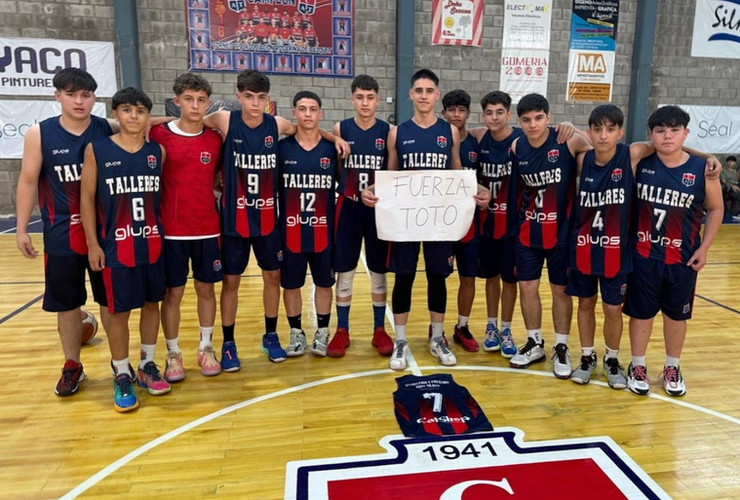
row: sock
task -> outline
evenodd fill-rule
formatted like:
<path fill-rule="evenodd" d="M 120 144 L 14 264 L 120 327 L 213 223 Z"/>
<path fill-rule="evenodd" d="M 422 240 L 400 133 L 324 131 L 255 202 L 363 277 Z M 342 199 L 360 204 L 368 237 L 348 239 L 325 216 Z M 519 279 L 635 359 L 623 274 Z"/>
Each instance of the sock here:
<path fill-rule="evenodd" d="M 666 368 L 668 366 L 678 367 L 679 365 L 679 358 L 677 357 L 673 357 L 666 355 L 666 359 L 665 364 Z"/>
<path fill-rule="evenodd" d="M 488 324 L 492 324 L 497 330 L 498 328 L 498 318 L 496 317 L 488 317 L 487 322 Z"/>
<path fill-rule="evenodd" d="M 116 376 L 117 376 L 123 373 L 127 373 L 134 378 L 134 374 L 130 371 L 130 361 L 129 356 L 121 360 L 112 360 L 112 366 L 114 370 Z"/>
<path fill-rule="evenodd" d="M 638 356 L 632 355 L 632 365 L 635 366 L 646 366 L 645 356 Z"/>
<path fill-rule="evenodd" d="M 199 328 L 200 334 L 200 338 L 199 349 L 205 349 L 205 347 L 212 345 L 212 339 L 214 331 L 214 327 L 206 327 L 200 326 Z"/>
<path fill-rule="evenodd" d="M 165 339 L 166 341 L 167 351 L 170 352 L 180 353 L 181 352 L 179 346 L 179 336 L 178 336 L 173 339 Z"/>
<path fill-rule="evenodd" d="M 338 321 L 337 328 L 343 328 L 349 332 L 349 321 L 350 303 L 344 303 L 336 302 L 337 320 Z"/>
<path fill-rule="evenodd" d="M 293 329 L 301 330 L 302 329 L 301 324 L 301 318 L 302 316 L 303 315 L 299 314 L 295 316 L 288 316 L 288 320 L 290 328 Z"/>
<path fill-rule="evenodd" d="M 432 329 L 432 339 L 441 339 L 443 336 L 443 323 L 439 322 L 440 323 L 433 322 L 431 323 Z"/>
<path fill-rule="evenodd" d="M 541 344 L 543 343 L 541 333 L 541 329 L 535 329 L 531 330 L 527 330 L 527 335 L 528 337 L 534 339 L 537 344 Z"/>
<path fill-rule="evenodd" d="M 277 323 L 278 319 L 276 315 L 276 317 L 271 317 L 265 316 L 265 333 L 272 333 L 276 332 L 277 328 Z"/>
<path fill-rule="evenodd" d="M 224 342 L 234 342 L 234 332 L 235 324 L 233 324 L 229 326 L 222 326 L 223 336 Z"/>
<path fill-rule="evenodd" d="M 469 317 L 458 315 L 458 321 L 457 326 L 458 328 L 462 328 L 463 326 L 467 326 L 469 319 Z"/>
<path fill-rule="evenodd" d="M 395 331 L 395 341 L 401 341 L 401 340 L 405 341 L 406 339 L 406 325 L 395 325 L 394 329 Z"/>
<path fill-rule="evenodd" d="M 563 344 L 567 345 L 568 344 L 569 334 L 566 334 L 556 333 L 555 338 L 555 345 L 559 344 Z"/>
<path fill-rule="evenodd" d="M 385 314 L 386 306 L 386 302 L 373 302 L 373 310 L 374 324 L 374 328 L 384 327 Z"/>
<path fill-rule="evenodd" d="M 619 350 L 617 349 L 612 349 L 605 345 L 605 359 L 617 359 Z"/>
<path fill-rule="evenodd" d="M 331 313 L 325 314 L 318 314 L 317 312 L 317 320 L 318 328 L 320 329 L 324 328 L 328 328 L 330 320 Z"/>
<path fill-rule="evenodd" d="M 151 345 L 142 343 L 140 346 L 140 361 L 139 368 L 143 369 L 145 365 L 149 362 L 154 361 L 155 354 L 156 348 L 156 344 Z"/>
<path fill-rule="evenodd" d="M 503 321 L 502 319 L 501 326 L 502 330 L 505 329 L 511 329 L 511 326 L 512 322 L 510 321 Z"/>
<path fill-rule="evenodd" d="M 593 346 L 591 347 L 581 347 L 581 353 L 583 357 L 589 357 L 594 353 L 595 349 Z"/>

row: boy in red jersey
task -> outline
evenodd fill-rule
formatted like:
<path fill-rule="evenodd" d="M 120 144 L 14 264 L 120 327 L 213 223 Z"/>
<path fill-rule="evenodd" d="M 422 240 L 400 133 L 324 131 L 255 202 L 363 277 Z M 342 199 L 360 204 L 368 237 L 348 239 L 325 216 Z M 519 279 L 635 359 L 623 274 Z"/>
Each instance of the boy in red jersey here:
<path fill-rule="evenodd" d="M 219 241 L 220 233 L 219 220 L 213 188 L 214 177 L 220 166 L 221 136 L 204 126 L 203 119 L 210 104 L 211 86 L 205 78 L 189 72 L 178 76 L 173 86 L 174 102 L 181 110 L 180 119 L 152 128 L 150 137 L 162 145 L 169 152 L 163 168 L 162 203 L 162 221 L 165 237 L 165 268 L 166 292 L 162 307 L 162 323 L 167 346 L 164 378 L 170 383 L 186 378 L 179 345 L 180 304 L 184 294 L 188 273 L 188 261 L 192 263 L 195 290 L 197 295 L 200 338 L 197 360 L 203 375 L 212 376 L 221 373 L 221 367 L 212 345 L 216 308 L 214 283 L 223 279 Z"/>

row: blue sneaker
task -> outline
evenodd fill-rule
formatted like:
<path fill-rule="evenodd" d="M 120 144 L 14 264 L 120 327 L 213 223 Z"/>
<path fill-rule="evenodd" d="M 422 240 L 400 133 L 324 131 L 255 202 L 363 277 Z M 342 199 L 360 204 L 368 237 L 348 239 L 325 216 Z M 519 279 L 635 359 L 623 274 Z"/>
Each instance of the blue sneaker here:
<path fill-rule="evenodd" d="M 234 341 L 223 342 L 221 353 L 221 366 L 223 371 L 228 372 L 234 372 L 239 371 L 241 366 L 236 346 Z"/>
<path fill-rule="evenodd" d="M 262 352 L 268 355 L 269 360 L 276 363 L 285 361 L 287 357 L 287 353 L 281 346 L 279 339 L 278 334 L 273 332 L 264 334 L 262 338 Z"/>
<path fill-rule="evenodd" d="M 486 328 L 484 344 L 484 351 L 489 352 L 493 352 L 497 351 L 501 348 L 501 344 L 499 336 L 499 332 L 496 326 L 492 323 L 488 323 Z"/>
<path fill-rule="evenodd" d="M 515 343 L 513 337 L 509 328 L 504 328 L 500 335 L 501 349 L 500 351 L 503 358 L 509 359 L 516 355 L 518 351 Z"/>
<path fill-rule="evenodd" d="M 139 407 L 139 402 L 134 390 L 134 381 L 130 374 L 126 373 L 122 373 L 114 379 L 114 407 L 115 411 L 123 413 L 135 410 Z"/>

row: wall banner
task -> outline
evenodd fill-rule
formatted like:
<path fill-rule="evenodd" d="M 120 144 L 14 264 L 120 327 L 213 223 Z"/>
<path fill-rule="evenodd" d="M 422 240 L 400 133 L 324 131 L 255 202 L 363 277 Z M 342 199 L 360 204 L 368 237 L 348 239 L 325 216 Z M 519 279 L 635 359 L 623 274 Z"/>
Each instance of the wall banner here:
<path fill-rule="evenodd" d="M 690 115 L 689 135 L 685 143 L 688 147 L 707 152 L 721 154 L 740 154 L 740 107 L 708 106 L 678 105 Z"/>
<path fill-rule="evenodd" d="M 432 45 L 459 45 L 480 47 L 482 38 L 482 17 L 484 8 L 483 0 L 433 0 L 432 8 L 433 16 Z"/>
<path fill-rule="evenodd" d="M 693 30 L 691 57 L 703 57 L 740 59 L 740 2 L 733 0 L 722 1 L 718 0 L 696 0 L 695 14 Z"/>

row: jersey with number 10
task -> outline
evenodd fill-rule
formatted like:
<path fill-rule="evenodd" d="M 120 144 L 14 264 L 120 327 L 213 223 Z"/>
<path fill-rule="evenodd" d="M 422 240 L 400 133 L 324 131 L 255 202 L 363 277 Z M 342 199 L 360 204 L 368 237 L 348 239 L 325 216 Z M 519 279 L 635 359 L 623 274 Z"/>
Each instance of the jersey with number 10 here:
<path fill-rule="evenodd" d="M 481 235 L 488 238 L 499 239 L 512 236 L 516 233 L 518 198 L 519 194 L 518 185 L 518 179 L 513 169 L 513 158 L 510 151 L 513 141 L 524 135 L 520 128 L 513 128 L 511 134 L 502 141 L 497 141 L 490 132 L 486 132 L 479 144 L 480 151 L 478 168 L 480 184 L 487 188 L 491 191 L 491 200 L 487 209 L 480 216 Z"/>
<path fill-rule="evenodd" d="M 375 124 L 365 131 L 357 125 L 353 117 L 340 122 L 340 136 L 350 145 L 351 153 L 348 157 L 342 160 L 338 191 L 342 195 L 355 201 L 359 201 L 359 194 L 368 186 L 374 184 L 374 175 L 376 170 L 386 170 L 387 149 L 386 144 L 388 133 L 390 128 L 389 124 L 381 120 L 376 120 Z"/>

